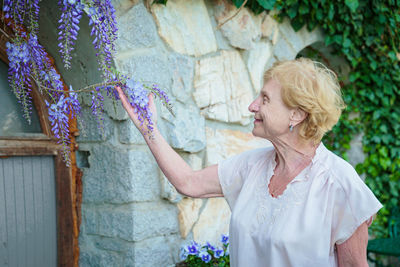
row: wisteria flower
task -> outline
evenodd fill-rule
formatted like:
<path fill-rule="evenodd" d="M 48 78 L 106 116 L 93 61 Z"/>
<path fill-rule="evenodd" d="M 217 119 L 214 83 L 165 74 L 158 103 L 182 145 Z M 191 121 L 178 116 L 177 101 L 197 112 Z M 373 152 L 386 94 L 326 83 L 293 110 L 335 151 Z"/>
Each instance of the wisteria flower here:
<path fill-rule="evenodd" d="M 211 261 L 211 255 L 206 251 L 201 251 L 199 254 L 199 256 L 203 262 L 207 263 Z"/>
<path fill-rule="evenodd" d="M 105 78 L 109 78 L 111 74 L 109 70 L 111 66 L 113 53 L 115 52 L 115 48 L 114 43 L 117 38 L 117 28 L 116 24 L 115 10 L 110 0 L 93 0 L 90 4 L 89 13 L 88 11 L 89 21 L 89 25 L 92 26 L 91 36 L 94 36 L 93 45 L 97 51 L 96 55 L 98 58 L 98 62 L 100 67 L 99 70 L 101 70 Z"/>
<path fill-rule="evenodd" d="M 62 11 L 60 20 L 58 21 L 60 24 L 58 28 L 59 30 L 59 36 L 58 40 L 60 41 L 58 45 L 60 49 L 59 51 L 63 60 L 65 68 L 70 68 L 71 64 L 71 54 L 74 48 L 75 42 L 77 39 L 79 28 L 79 23 L 82 16 L 84 6 L 80 0 L 59 0 L 58 4 Z"/>
<path fill-rule="evenodd" d="M 14 40 L 14 42 L 7 42 L 6 45 L 7 49 L 7 53 L 9 60 L 9 66 L 8 77 L 10 85 L 15 95 L 18 100 L 22 105 L 24 117 L 30 124 L 30 116 L 32 107 L 31 94 L 31 79 L 30 81 L 31 66 L 30 62 L 31 60 L 31 56 L 29 51 L 29 47 L 27 43 L 21 40 Z"/>

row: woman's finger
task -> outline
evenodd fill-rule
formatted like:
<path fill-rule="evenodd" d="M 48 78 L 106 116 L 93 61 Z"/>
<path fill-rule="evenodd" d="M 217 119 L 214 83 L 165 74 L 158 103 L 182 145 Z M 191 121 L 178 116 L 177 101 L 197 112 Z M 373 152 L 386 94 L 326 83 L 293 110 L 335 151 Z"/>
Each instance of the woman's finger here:
<path fill-rule="evenodd" d="M 137 116 L 135 113 L 133 108 L 130 104 L 125 94 L 121 88 L 117 86 L 115 87 L 118 93 L 121 100 L 123 106 L 127 112 L 128 114 L 134 122 L 137 120 Z"/>

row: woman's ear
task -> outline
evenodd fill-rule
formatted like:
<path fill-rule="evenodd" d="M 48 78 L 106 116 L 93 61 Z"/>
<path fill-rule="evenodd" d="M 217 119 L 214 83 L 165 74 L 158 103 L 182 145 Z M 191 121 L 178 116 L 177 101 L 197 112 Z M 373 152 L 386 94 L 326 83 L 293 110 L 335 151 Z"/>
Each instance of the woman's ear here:
<path fill-rule="evenodd" d="M 291 116 L 290 121 L 291 121 L 293 126 L 295 126 L 299 124 L 307 118 L 308 115 L 309 114 L 300 108 L 296 108 L 291 111 Z"/>

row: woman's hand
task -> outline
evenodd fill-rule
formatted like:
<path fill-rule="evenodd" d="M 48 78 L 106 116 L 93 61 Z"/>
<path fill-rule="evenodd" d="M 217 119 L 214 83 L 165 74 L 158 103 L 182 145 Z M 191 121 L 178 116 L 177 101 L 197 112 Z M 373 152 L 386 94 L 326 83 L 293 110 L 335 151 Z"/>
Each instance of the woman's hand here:
<path fill-rule="evenodd" d="M 135 112 L 133 107 L 131 106 L 127 97 L 123 91 L 119 86 L 115 87 L 118 93 L 124 108 L 135 125 L 143 135 L 143 131 L 146 131 L 146 128 L 148 124 L 147 118 L 141 127 L 141 122 L 138 118 L 138 114 L 136 113 Z M 153 124 L 152 127 L 154 128 L 156 127 L 157 117 L 157 110 L 154 101 L 154 95 L 150 93 L 149 98 L 149 110 L 151 113 L 151 119 Z"/>

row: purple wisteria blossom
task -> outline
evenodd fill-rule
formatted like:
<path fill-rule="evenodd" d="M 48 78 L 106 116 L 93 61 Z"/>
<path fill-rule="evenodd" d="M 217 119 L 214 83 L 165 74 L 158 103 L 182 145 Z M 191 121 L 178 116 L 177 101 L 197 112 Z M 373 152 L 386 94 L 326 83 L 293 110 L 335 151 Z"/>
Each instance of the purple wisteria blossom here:
<path fill-rule="evenodd" d="M 59 0 L 58 4 L 62 11 L 60 20 L 58 21 L 60 25 L 58 26 L 59 32 L 59 38 L 58 36 L 60 52 L 64 65 L 67 69 L 71 67 L 71 53 L 74 48 L 75 42 L 77 39 L 79 28 L 79 23 L 82 16 L 84 6 L 80 0 Z"/>
<path fill-rule="evenodd" d="M 31 72 L 31 64 L 30 66 L 31 56 L 29 51 L 29 47 L 27 43 L 19 40 L 12 43 L 8 42 L 6 44 L 7 49 L 7 53 L 9 60 L 9 67 L 8 76 L 9 82 L 17 99 L 22 106 L 23 110 L 23 116 L 30 124 L 31 118 L 30 118 L 32 106 L 31 93 L 31 81 L 29 76 Z"/>
<path fill-rule="evenodd" d="M 70 86 L 69 93 L 69 102 L 70 104 L 68 108 L 68 111 L 71 116 L 71 118 L 76 118 L 81 112 L 81 106 L 78 99 L 78 94 L 73 90 L 72 86 Z"/>
<path fill-rule="evenodd" d="M 38 84 L 39 90 L 42 91 L 43 87 L 54 90 L 48 90 L 47 93 L 54 99 L 58 99 L 60 96 L 64 88 L 63 82 L 61 80 L 61 76 L 57 72 L 47 56 L 47 54 L 44 49 L 39 43 L 36 35 L 31 33 L 28 42 L 31 58 L 32 70 L 32 74 L 35 80 Z"/>
<path fill-rule="evenodd" d="M 91 92 L 91 107 L 92 113 L 96 118 L 98 127 L 102 134 L 104 131 L 104 108 L 103 104 L 104 98 L 100 91 L 101 87 L 96 87 L 95 92 Z"/>
<path fill-rule="evenodd" d="M 45 101 L 47 109 L 48 107 L 49 119 L 50 123 L 52 132 L 57 139 L 59 144 L 62 144 L 64 161 L 69 165 L 70 161 L 70 151 L 67 146 L 70 144 L 69 131 L 69 116 L 68 118 L 70 100 L 67 96 L 67 98 L 62 94 L 57 103 L 50 104 L 46 99 Z"/>
<path fill-rule="evenodd" d="M 91 34 L 94 38 L 93 43 L 96 50 L 97 50 L 96 55 L 98 58 L 100 68 L 98 69 L 103 73 L 104 78 L 108 79 L 112 75 L 110 71 L 112 63 L 112 58 L 115 51 L 114 43 L 117 38 L 117 26 L 115 14 L 115 10 L 110 0 L 93 0 L 90 4 L 89 13 L 88 11 L 89 21 L 89 25 L 92 26 Z"/>
<path fill-rule="evenodd" d="M 131 105 L 134 109 L 134 112 L 138 114 L 138 118 L 142 126 L 145 120 L 147 120 L 147 127 L 151 132 L 153 129 L 153 122 L 151 118 L 152 114 L 149 109 L 148 91 L 144 88 L 143 84 L 132 79 L 127 79 L 125 87 L 128 99 Z"/>

